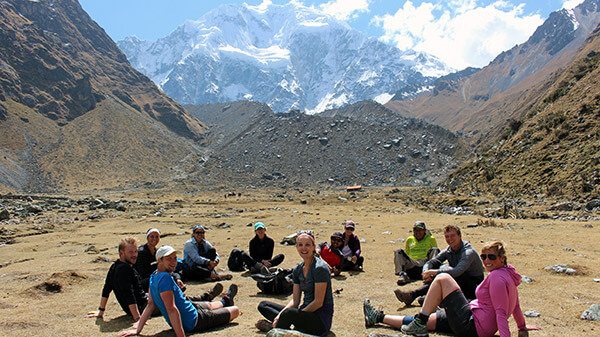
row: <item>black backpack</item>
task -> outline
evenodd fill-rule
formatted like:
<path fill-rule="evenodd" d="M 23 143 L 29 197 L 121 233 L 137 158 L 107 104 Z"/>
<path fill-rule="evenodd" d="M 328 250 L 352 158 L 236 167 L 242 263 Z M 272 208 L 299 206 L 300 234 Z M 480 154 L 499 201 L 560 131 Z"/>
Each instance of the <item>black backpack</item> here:
<path fill-rule="evenodd" d="M 288 295 L 292 293 L 293 289 L 293 282 L 291 278 L 292 269 L 279 269 L 274 272 L 267 275 L 261 274 L 254 274 L 251 276 L 257 283 L 257 287 L 265 294 L 279 294 Z"/>
<path fill-rule="evenodd" d="M 230 271 L 238 272 L 240 271 L 244 271 L 244 264 L 242 259 L 242 255 L 243 251 L 239 249 L 235 248 L 231 251 L 227 264 L 228 262 L 228 267 Z"/>

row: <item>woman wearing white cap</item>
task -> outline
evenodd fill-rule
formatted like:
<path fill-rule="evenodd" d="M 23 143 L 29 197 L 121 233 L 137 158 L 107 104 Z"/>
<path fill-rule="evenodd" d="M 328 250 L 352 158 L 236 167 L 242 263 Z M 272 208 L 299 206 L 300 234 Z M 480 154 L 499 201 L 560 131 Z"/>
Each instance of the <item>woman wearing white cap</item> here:
<path fill-rule="evenodd" d="M 138 272 L 140 276 L 141 282 L 143 289 L 148 289 L 150 276 L 156 269 L 156 260 L 155 256 L 158 244 L 160 240 L 160 233 L 159 229 L 155 228 L 150 228 L 146 233 L 147 243 L 143 245 L 138 248 L 138 257 L 135 264 L 135 268 Z"/>

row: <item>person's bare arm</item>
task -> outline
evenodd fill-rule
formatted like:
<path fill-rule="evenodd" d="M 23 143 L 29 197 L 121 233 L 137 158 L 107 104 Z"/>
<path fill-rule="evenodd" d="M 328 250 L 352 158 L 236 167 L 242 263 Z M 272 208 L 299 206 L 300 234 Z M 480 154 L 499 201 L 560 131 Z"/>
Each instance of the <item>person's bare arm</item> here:
<path fill-rule="evenodd" d="M 173 291 L 171 290 L 160 293 L 160 296 L 163 301 L 166 310 L 173 329 L 177 337 L 184 337 L 185 333 L 182 324 L 180 313 L 178 309 L 175 304 Z"/>
<path fill-rule="evenodd" d="M 325 298 L 327 286 L 327 282 L 321 282 L 319 283 L 315 283 L 315 289 L 314 300 L 307 305 L 307 306 L 302 309 L 302 311 L 309 312 L 313 312 L 317 310 L 322 307 Z"/>
<path fill-rule="evenodd" d="M 100 303 L 97 311 L 92 311 L 88 312 L 85 316 L 87 318 L 103 318 L 104 313 L 107 305 L 108 299 L 107 297 L 101 297 Z"/>
<path fill-rule="evenodd" d="M 152 296 L 149 296 L 149 300 L 147 305 L 142 314 L 138 322 L 134 323 L 133 328 L 128 330 L 121 331 L 118 336 L 124 337 L 136 335 L 140 334 L 146 322 L 151 316 L 155 309 L 155 306 L 152 300 Z"/>

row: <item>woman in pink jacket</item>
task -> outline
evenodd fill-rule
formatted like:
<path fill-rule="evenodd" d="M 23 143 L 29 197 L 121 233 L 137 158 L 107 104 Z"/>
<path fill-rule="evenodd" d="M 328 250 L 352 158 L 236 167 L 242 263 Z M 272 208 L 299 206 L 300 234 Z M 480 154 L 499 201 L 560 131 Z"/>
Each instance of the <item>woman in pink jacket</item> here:
<path fill-rule="evenodd" d="M 416 317 L 408 316 L 385 315 L 382 310 L 375 310 L 367 298 L 364 303 L 365 326 L 370 327 L 380 322 L 400 329 L 403 333 L 416 336 L 428 336 L 428 331 L 433 331 L 449 333 L 464 337 L 493 337 L 498 330 L 501 337 L 511 337 L 508 321 L 509 316 L 513 316 L 519 330 L 518 337 L 527 337 L 529 330 L 539 330 L 540 327 L 527 325 L 519 304 L 518 292 L 517 288 L 521 281 L 521 277 L 512 265 L 507 264 L 506 252 L 503 243 L 499 241 L 493 241 L 485 244 L 482 250 L 481 258 L 486 269 L 490 273 L 476 289 L 476 299 L 468 303 L 455 280 L 447 274 L 443 273 L 436 276 L 427 294 L 420 313 Z M 436 310 L 438 306 L 443 309 Z"/>

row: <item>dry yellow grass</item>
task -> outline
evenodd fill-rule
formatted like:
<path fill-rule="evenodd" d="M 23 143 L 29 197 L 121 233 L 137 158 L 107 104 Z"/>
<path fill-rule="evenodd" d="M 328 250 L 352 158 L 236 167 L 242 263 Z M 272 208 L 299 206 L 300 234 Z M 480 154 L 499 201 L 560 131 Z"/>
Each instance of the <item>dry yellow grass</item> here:
<path fill-rule="evenodd" d="M 233 247 L 246 248 L 253 233 L 248 223 L 262 220 L 268 227 L 268 234 L 277 241 L 298 229 L 315 229 L 318 242 L 326 240 L 330 233 L 341 228 L 341 221 L 352 217 L 357 223 L 357 234 L 364 239 L 365 272 L 333 280 L 333 289 L 343 289 L 335 298 L 335 312 L 333 330 L 336 336 L 365 336 L 371 332 L 398 334 L 400 332 L 383 327 L 364 329 L 361 301 L 366 297 L 389 313 L 413 315 L 418 307 L 405 308 L 393 295 L 396 280 L 393 269 L 392 251 L 404 245 L 399 239 L 409 235 L 413 223 L 416 219 L 425 220 L 440 244 L 445 245 L 440 229 L 447 223 L 457 223 L 463 227 L 463 237 L 479 248 L 485 240 L 502 239 L 507 243 L 510 263 L 514 264 L 520 273 L 532 277 L 535 282 L 519 286 L 522 310 L 538 310 L 542 315 L 538 318 L 529 318 L 527 322 L 543 326 L 544 331 L 532 332 L 530 336 L 598 336 L 600 323 L 579 320 L 579 315 L 593 303 L 600 303 L 600 284 L 591 280 L 600 276 L 600 222 L 572 222 L 541 220 L 496 220 L 497 227 L 466 228 L 466 224 L 477 222 L 477 217 L 425 213 L 385 199 L 382 192 L 370 191 L 368 197 L 345 202 L 338 199 L 338 195 L 348 197 L 345 192 L 335 191 L 294 193 L 294 201 L 280 201 L 267 191 L 242 191 L 242 197 L 225 198 L 222 192 L 202 195 L 175 195 L 143 194 L 125 196 L 130 199 L 153 200 L 165 204 L 132 208 L 125 212 L 107 211 L 99 221 L 70 221 L 76 217 L 85 218 L 85 214 L 67 213 L 48 214 L 16 224 L 3 225 L 6 229 L 19 231 L 32 225 L 50 223 L 54 225 L 53 233 L 17 238 L 17 243 L 0 247 L 1 320 L 0 336 L 115 336 L 119 330 L 131 326 L 114 297 L 110 298 L 104 321 L 83 318 L 86 312 L 97 308 L 105 275 L 110 263 L 92 263 L 98 255 L 106 255 L 112 260 L 117 258 L 116 246 L 121 236 L 132 234 L 145 241 L 143 233 L 150 227 L 159 227 L 164 235 L 160 244 L 168 244 L 180 249 L 189 236 L 191 223 L 201 223 L 210 226 L 207 237 L 218 249 L 223 260 L 220 267 L 225 267 L 228 254 Z M 261 335 L 253 326 L 260 316 L 255 308 L 260 301 L 266 299 L 283 302 L 287 299 L 262 296 L 251 278 L 235 272 L 233 281 L 240 286 L 236 302 L 243 313 L 231 326 L 207 334 L 217 336 L 248 336 Z M 54 276 L 65 285 L 61 293 L 48 293 L 35 288 L 53 274 L 66 271 L 75 271 L 86 278 L 65 274 Z M 153 336 L 173 336 L 172 332 L 161 317 L 151 319 L 142 334 Z M 583 273 L 575 276 L 555 275 L 543 270 L 546 265 L 564 263 L 579 267 Z M 294 248 L 277 244 L 275 250 L 286 254 L 285 267 L 291 267 L 300 261 Z M 200 293 L 212 284 L 189 283 L 187 293 Z M 84 251 L 91 245 L 104 252 L 88 254 Z M 160 206 L 165 208 L 162 217 L 152 215 Z M 222 221 L 231 224 L 230 228 L 217 227 Z M 307 199 L 307 204 L 301 204 L 299 199 Z M 517 330 L 512 321 L 511 330 Z"/>

